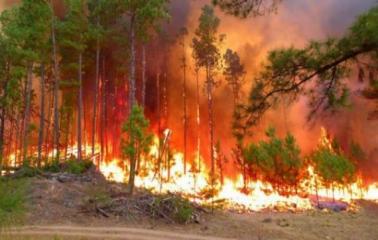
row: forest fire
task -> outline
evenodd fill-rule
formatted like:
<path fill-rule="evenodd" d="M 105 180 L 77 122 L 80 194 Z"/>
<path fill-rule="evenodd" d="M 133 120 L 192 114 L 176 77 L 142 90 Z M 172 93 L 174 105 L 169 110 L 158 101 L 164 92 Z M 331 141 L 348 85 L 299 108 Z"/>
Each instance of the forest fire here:
<path fill-rule="evenodd" d="M 108 1 L 71 2 L 39 1 L 37 5 L 25 0 L 2 13 L 0 43 L 4 51 L 1 57 L 0 156 L 0 172 L 15 171 L 23 165 L 39 168 L 55 163 L 63 164 L 67 161 L 92 160 L 108 180 L 130 184 L 130 194 L 134 186 L 149 189 L 155 193 L 175 192 L 202 204 L 257 211 L 264 209 L 286 209 L 303 210 L 310 209 L 321 201 L 335 200 L 349 202 L 358 199 L 378 200 L 378 183 L 367 184 L 368 179 L 377 182 L 377 176 L 365 169 L 376 162 L 377 150 L 371 131 L 358 134 L 359 130 L 368 123 L 375 103 L 366 105 L 358 126 L 344 111 L 335 117 L 346 120 L 343 125 L 323 119 L 315 120 L 315 127 L 307 131 L 301 128 L 317 113 L 348 105 L 347 94 L 354 91 L 354 83 L 345 84 L 354 77 L 347 74 L 355 68 L 353 60 L 376 52 L 377 42 L 368 35 L 362 38 L 372 41 L 354 46 L 362 31 L 357 30 L 369 19 L 374 23 L 377 9 L 373 8 L 359 19 L 353 27 L 341 37 L 327 41 L 309 42 L 308 46 L 296 45 L 291 48 L 273 50 L 278 46 L 290 44 L 285 37 L 266 36 L 267 25 L 256 20 L 258 32 L 251 33 L 248 25 L 238 21 L 252 13 L 246 8 L 245 16 L 237 9 L 228 9 L 230 5 L 218 2 L 174 3 L 163 0 L 149 6 L 139 1 L 131 5 Z M 378 72 L 373 61 L 372 66 L 358 67 L 359 88 L 352 101 L 359 104 L 366 99 L 376 100 L 377 92 L 375 76 Z M 315 142 L 319 125 L 326 125 L 336 136 L 330 137 L 325 128 L 321 128 L 320 141 Z M 135 16 L 145 11 L 157 13 L 152 16 Z M 181 15 L 179 10 L 188 10 L 185 19 L 177 20 Z M 292 35 L 296 42 L 306 41 L 299 35 Z M 257 35 L 263 43 L 253 45 Z M 237 32 L 231 23 L 244 29 Z M 155 31 L 159 24 L 166 32 Z M 170 24 L 166 23 L 171 16 L 176 19 Z M 343 131 L 344 126 L 350 127 L 351 131 Z M 227 14 L 237 16 L 232 21 Z M 27 35 L 31 28 L 36 34 Z M 250 88 L 250 94 L 245 94 L 246 87 Z M 263 64 L 256 68 L 263 56 Z M 370 34 L 372 29 L 361 29 Z M 135 25 L 135 18 L 142 22 Z M 253 15 L 259 15 L 259 7 Z"/>
<path fill-rule="evenodd" d="M 204 162 L 200 163 L 203 167 L 200 172 L 191 171 L 190 174 L 183 174 L 184 165 L 183 154 L 178 152 L 173 154 L 171 166 L 164 165 L 158 173 L 153 161 L 144 161 L 148 159 L 158 159 L 159 153 L 159 139 L 155 137 L 154 145 L 151 148 L 149 155 L 141 161 L 145 163 L 140 166 L 139 173 L 136 177 L 135 184 L 137 187 L 149 189 L 154 193 L 177 193 L 182 195 L 192 201 L 207 205 L 214 203 L 225 208 L 241 211 L 258 211 L 266 209 L 281 211 L 300 211 L 313 209 L 316 204 L 316 195 L 323 200 L 328 200 L 332 199 L 344 202 L 350 203 L 358 199 L 378 201 L 378 182 L 365 186 L 362 178 L 358 177 L 356 181 L 350 184 L 344 186 L 340 185 L 334 187 L 333 191 L 322 184 L 322 180 L 315 174 L 313 166 L 308 166 L 307 173 L 307 177 L 302 179 L 300 182 L 301 193 L 296 194 L 284 195 L 275 190 L 271 184 L 258 180 L 248 182 L 247 189 L 244 189 L 243 176 L 238 174 L 235 178 L 225 177 L 223 183 L 217 182 L 216 188 L 214 196 L 209 195 L 210 188 L 209 173 L 210 171 Z M 113 159 L 111 162 L 100 164 L 100 170 L 108 180 L 119 182 L 127 182 L 128 172 L 121 166 L 125 165 L 118 159 Z M 327 145 L 332 148 L 330 141 L 327 137 L 326 130 L 322 128 L 322 136 L 319 142 Z M 187 169 L 194 169 L 192 165 L 188 164 Z M 170 130 L 165 130 L 166 137 Z"/>

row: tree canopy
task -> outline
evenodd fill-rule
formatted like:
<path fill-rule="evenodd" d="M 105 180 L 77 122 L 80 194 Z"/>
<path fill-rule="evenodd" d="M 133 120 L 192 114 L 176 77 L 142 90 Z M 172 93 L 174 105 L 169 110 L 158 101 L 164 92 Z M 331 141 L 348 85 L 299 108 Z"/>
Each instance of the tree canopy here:
<path fill-rule="evenodd" d="M 266 111 L 275 106 L 281 95 L 287 95 L 291 101 L 295 101 L 301 96 L 308 96 L 311 109 L 309 117 L 321 110 L 334 110 L 338 107 L 347 105 L 350 88 L 347 81 L 353 69 L 358 69 L 360 81 L 369 79 L 364 95 L 372 99 L 378 99 L 377 77 L 378 69 L 378 6 L 358 18 L 343 38 L 330 38 L 324 41 L 313 41 L 303 48 L 287 48 L 274 50 L 269 53 L 267 61 L 259 75 L 255 78 L 253 87 L 250 92 L 248 104 L 242 107 L 243 111 L 236 116 L 236 127 L 243 132 L 250 127 L 257 124 Z"/>

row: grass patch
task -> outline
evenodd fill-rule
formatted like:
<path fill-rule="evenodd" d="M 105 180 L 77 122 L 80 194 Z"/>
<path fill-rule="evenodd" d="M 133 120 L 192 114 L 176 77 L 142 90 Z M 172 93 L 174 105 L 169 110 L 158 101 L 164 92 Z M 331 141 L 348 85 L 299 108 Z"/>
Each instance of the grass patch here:
<path fill-rule="evenodd" d="M 28 185 L 27 179 L 0 179 L 0 228 L 2 227 L 11 226 L 15 224 L 19 224 L 22 221 L 25 210 L 26 192 Z"/>

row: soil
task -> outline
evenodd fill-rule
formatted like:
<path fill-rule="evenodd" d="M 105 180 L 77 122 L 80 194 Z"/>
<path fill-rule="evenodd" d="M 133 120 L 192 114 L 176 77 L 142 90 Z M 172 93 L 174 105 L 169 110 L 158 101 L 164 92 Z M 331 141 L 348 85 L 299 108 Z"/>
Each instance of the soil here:
<path fill-rule="evenodd" d="M 122 184 L 108 183 L 100 176 L 71 180 L 67 178 L 60 179 L 54 178 L 36 178 L 32 180 L 31 189 L 28 195 L 29 202 L 28 211 L 25 221 L 25 226 L 15 229 L 8 229 L 0 235 L 0 239 L 147 239 L 198 239 L 208 240 L 212 239 L 285 240 L 293 239 L 314 240 L 318 239 L 333 240 L 378 240 L 378 203 L 363 201 L 358 202 L 359 210 L 351 212 L 350 211 L 336 212 L 314 210 L 303 212 L 291 212 L 281 213 L 268 211 L 253 213 L 239 213 L 217 210 L 212 213 L 201 214 L 198 223 L 178 224 L 161 219 L 153 219 L 147 216 L 116 216 L 112 214 L 104 214 L 86 207 L 92 198 L 103 191 L 120 194 L 125 189 Z"/>

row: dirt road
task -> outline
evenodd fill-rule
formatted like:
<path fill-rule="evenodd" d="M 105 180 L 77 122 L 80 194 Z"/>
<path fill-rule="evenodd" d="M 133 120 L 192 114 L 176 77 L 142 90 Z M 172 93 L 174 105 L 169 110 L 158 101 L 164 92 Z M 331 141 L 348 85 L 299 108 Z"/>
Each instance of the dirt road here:
<path fill-rule="evenodd" d="M 223 238 L 185 234 L 153 230 L 140 229 L 136 228 L 114 227 L 84 227 L 62 226 L 24 226 L 24 227 L 8 229 L 0 234 L 0 239 L 18 239 L 91 239 L 113 239 L 136 240 L 217 240 L 230 240 L 230 238 Z"/>

